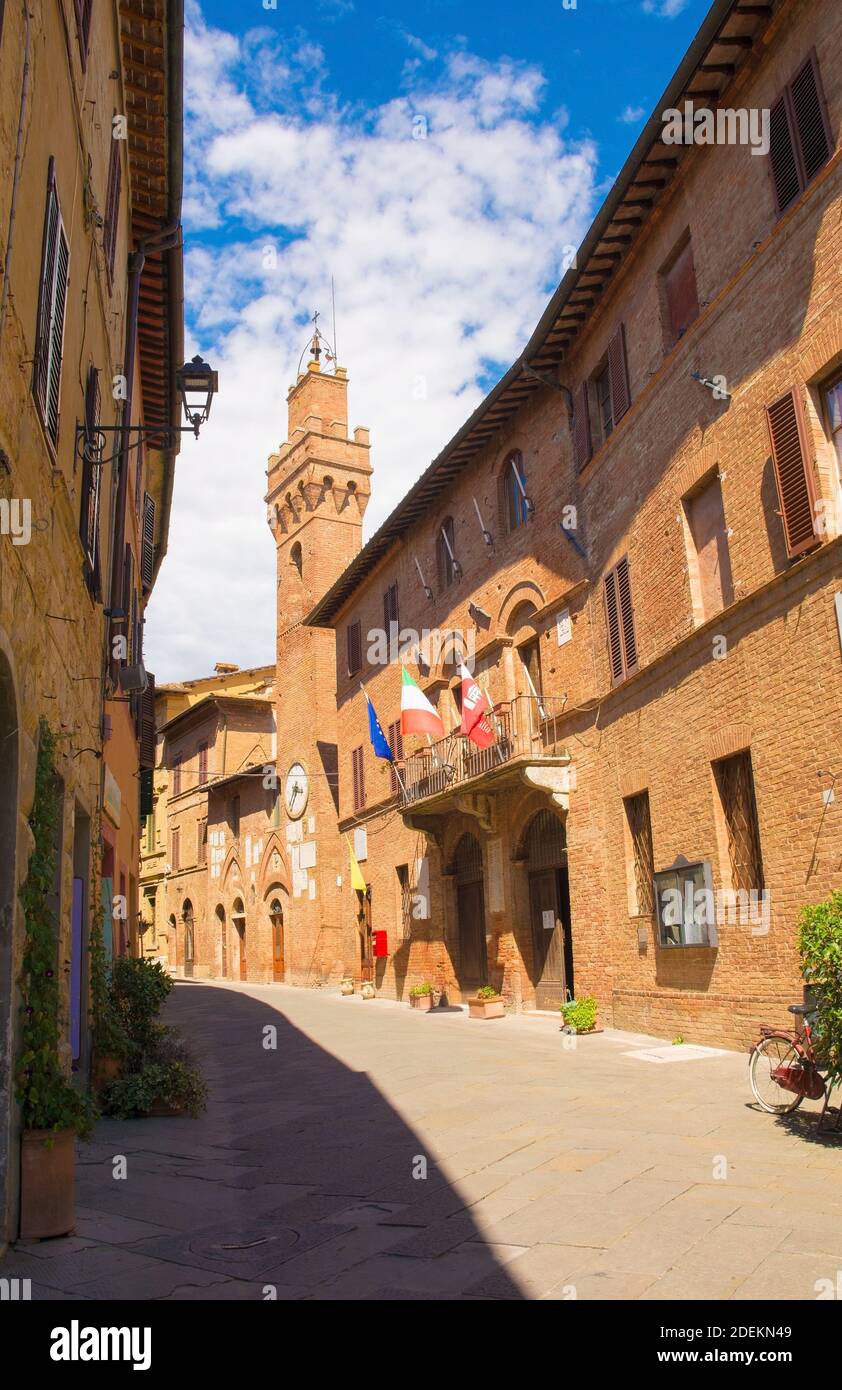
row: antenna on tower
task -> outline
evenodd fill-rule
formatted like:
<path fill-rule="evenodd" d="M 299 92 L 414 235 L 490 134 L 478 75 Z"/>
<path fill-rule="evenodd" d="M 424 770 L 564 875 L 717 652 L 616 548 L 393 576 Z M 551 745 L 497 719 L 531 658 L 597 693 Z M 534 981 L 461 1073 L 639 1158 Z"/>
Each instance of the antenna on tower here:
<path fill-rule="evenodd" d="M 335 286 L 333 274 L 331 277 L 332 312 L 333 324 L 332 322 L 333 339 L 333 349 L 335 358 L 335 362 L 338 366 L 338 352 L 336 328 Z"/>

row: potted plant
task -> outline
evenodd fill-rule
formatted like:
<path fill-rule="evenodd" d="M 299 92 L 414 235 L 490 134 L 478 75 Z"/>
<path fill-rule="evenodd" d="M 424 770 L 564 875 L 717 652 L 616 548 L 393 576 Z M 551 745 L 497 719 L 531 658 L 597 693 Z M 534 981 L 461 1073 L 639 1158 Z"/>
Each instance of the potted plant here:
<path fill-rule="evenodd" d="M 93 911 L 90 935 L 91 1035 L 92 1044 L 91 1084 L 95 1093 L 102 1091 L 107 1084 L 118 1076 L 126 1056 L 126 1038 L 112 996 L 109 966 L 105 951 L 100 915 Z"/>
<path fill-rule="evenodd" d="M 342 996 L 349 996 L 354 994 L 355 984 L 353 976 L 344 976 L 340 983 L 340 992 Z"/>
<path fill-rule="evenodd" d="M 429 1011 L 434 1005 L 434 990 L 432 985 L 428 982 L 423 982 L 422 984 L 411 987 L 409 991 L 409 996 L 410 1006 L 420 1011 Z"/>
<path fill-rule="evenodd" d="M 580 1034 L 585 1034 L 602 1031 L 596 1025 L 597 1011 L 598 1007 L 597 1000 L 592 996 L 585 996 L 577 1000 L 569 999 L 561 1006 L 562 1026 L 565 1031 Z"/>
<path fill-rule="evenodd" d="M 803 907 L 799 916 L 799 949 L 808 996 L 804 1001 L 815 1004 L 816 1014 L 813 1029 L 813 1037 L 820 1064 L 827 1069 L 828 1086 L 837 1085 L 842 1077 L 842 889 L 836 888 L 823 901 Z"/>
<path fill-rule="evenodd" d="M 367 1000 L 375 998 L 376 994 L 374 982 L 370 980 L 366 980 L 362 982 L 360 991 L 362 999 Z"/>
<path fill-rule="evenodd" d="M 161 1117 L 188 1114 L 196 1118 L 206 1106 L 207 1090 L 189 1048 L 184 1039 L 173 1029 L 159 1025 L 152 1039 L 150 1049 L 139 1066 L 110 1084 L 104 1094 L 108 1114 L 116 1118 L 131 1118 L 148 1116 Z"/>
<path fill-rule="evenodd" d="M 55 773 L 55 739 L 44 720 L 39 729 L 35 795 L 30 823 L 34 844 L 21 897 L 25 921 L 24 955 L 20 980 L 22 999 L 21 1053 L 16 1074 L 16 1095 L 21 1107 L 21 1238 L 48 1238 L 67 1235 L 74 1227 L 75 1140 L 89 1135 L 97 1114 L 89 1093 L 73 1084 L 61 1059 L 62 1034 L 56 952 L 56 926 L 51 903 L 56 870 L 56 832 L 61 809 Z"/>
<path fill-rule="evenodd" d="M 480 988 L 474 997 L 468 1000 L 470 1018 L 487 1019 L 505 1017 L 505 1003 L 503 997 L 492 987 L 487 985 Z"/>

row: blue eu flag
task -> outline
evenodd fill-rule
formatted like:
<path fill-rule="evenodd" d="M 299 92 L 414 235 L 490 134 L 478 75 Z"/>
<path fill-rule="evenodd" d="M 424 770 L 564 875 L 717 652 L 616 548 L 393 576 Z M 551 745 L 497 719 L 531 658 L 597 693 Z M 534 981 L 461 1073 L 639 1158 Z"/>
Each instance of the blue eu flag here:
<path fill-rule="evenodd" d="M 371 744 L 376 756 L 389 760 L 390 762 L 394 761 L 394 756 L 377 717 L 371 699 L 366 695 L 368 709 L 369 731 Z"/>

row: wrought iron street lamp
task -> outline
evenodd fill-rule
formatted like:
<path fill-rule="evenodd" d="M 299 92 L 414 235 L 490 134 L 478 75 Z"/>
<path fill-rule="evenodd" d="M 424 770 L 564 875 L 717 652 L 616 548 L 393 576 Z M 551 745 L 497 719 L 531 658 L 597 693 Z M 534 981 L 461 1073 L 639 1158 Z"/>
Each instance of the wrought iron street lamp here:
<path fill-rule="evenodd" d="M 200 428 L 209 417 L 213 397 L 218 391 L 218 374 L 197 354 L 175 372 L 175 380 L 187 425 L 158 424 L 116 425 L 106 426 L 97 424 L 93 429 L 88 423 L 76 423 L 76 454 L 84 463 L 99 466 L 112 462 L 121 452 L 119 446 L 109 457 L 104 457 L 105 435 L 125 436 L 138 445 L 147 437 L 156 441 L 158 447 L 171 448 L 180 434 L 191 432 L 198 438 Z"/>
<path fill-rule="evenodd" d="M 186 417 L 197 438 L 201 425 L 208 419 L 213 397 L 218 392 L 218 374 L 197 354 L 189 363 L 185 363 L 176 373 L 176 382 Z"/>

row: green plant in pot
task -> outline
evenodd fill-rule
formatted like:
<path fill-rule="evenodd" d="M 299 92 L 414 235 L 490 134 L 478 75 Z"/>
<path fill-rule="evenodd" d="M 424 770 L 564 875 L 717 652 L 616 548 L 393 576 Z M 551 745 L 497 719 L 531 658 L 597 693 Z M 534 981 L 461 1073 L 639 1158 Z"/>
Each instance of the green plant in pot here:
<path fill-rule="evenodd" d="M 113 1000 L 111 986 L 111 971 L 105 948 L 101 916 L 93 912 L 89 939 L 91 998 L 92 1081 L 93 1089 L 98 1092 L 118 1075 L 127 1057 L 127 1039 Z"/>
<path fill-rule="evenodd" d="M 834 889 L 824 901 L 803 907 L 799 917 L 799 944 L 804 980 L 814 999 L 817 1011 L 813 1031 L 813 1039 L 820 1063 L 827 1068 L 829 1084 L 842 1081 L 842 889 Z"/>
<path fill-rule="evenodd" d="M 569 1031 L 580 1033 L 587 1033 L 595 1030 L 598 1005 L 596 999 L 592 996 L 585 996 L 577 1000 L 571 999 L 561 1005 L 561 1011 L 564 1027 Z"/>
<path fill-rule="evenodd" d="M 88 1092 L 74 1086 L 61 1060 L 62 1031 L 57 949 L 57 927 L 53 908 L 57 831 L 62 805 L 55 773 L 55 738 L 44 720 L 39 729 L 35 793 L 30 823 L 34 844 L 21 897 L 25 921 L 25 939 L 20 984 L 22 999 L 21 1046 L 16 1073 L 16 1095 L 22 1111 L 20 1235 L 25 1238 L 44 1238 L 65 1235 L 74 1228 L 75 1138 L 89 1136 L 97 1111 Z"/>
<path fill-rule="evenodd" d="M 196 1118 L 206 1106 L 207 1091 L 188 1044 L 174 1029 L 156 1024 L 147 1035 L 148 1049 L 141 1061 L 127 1073 L 110 1083 L 106 1089 L 104 1099 L 108 1114 L 117 1118 L 173 1115 L 186 1113 Z"/>
<path fill-rule="evenodd" d="M 410 988 L 409 992 L 410 1006 L 422 1011 L 428 1011 L 434 1006 L 434 988 L 431 983 L 426 981 Z"/>

